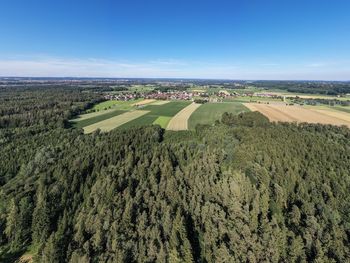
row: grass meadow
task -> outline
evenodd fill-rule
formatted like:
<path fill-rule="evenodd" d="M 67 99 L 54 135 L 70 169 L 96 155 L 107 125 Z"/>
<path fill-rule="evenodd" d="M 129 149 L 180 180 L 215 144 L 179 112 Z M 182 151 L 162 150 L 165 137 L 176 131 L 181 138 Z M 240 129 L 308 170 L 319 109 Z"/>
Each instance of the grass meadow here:
<path fill-rule="evenodd" d="M 249 111 L 242 103 L 236 102 L 224 102 L 222 103 L 207 103 L 200 106 L 190 117 L 188 121 L 188 128 L 194 130 L 197 124 L 210 124 L 208 125 L 214 124 L 216 120 L 220 120 L 223 113 L 227 112 L 230 113 L 238 114 L 241 112 Z"/>

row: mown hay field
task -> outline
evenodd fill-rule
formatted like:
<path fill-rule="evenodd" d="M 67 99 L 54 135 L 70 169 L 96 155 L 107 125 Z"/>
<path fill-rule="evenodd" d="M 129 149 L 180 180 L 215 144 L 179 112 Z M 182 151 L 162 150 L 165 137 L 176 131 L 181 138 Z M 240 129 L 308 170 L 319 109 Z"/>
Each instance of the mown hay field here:
<path fill-rule="evenodd" d="M 197 109 L 202 105 L 200 104 L 192 103 L 175 115 L 170 121 L 166 129 L 169 130 L 177 131 L 180 130 L 188 130 L 188 120 L 192 114 Z"/>
<path fill-rule="evenodd" d="M 258 111 L 268 117 L 270 121 L 279 122 L 292 122 L 303 123 L 301 122 L 313 123 L 328 124 L 340 126 L 343 125 L 350 127 L 350 119 L 345 117 L 349 114 L 340 112 L 335 114 L 334 111 L 328 110 L 315 110 L 299 106 L 273 105 L 275 104 L 263 104 L 247 103 L 243 104 L 248 108 L 253 111 Z"/>

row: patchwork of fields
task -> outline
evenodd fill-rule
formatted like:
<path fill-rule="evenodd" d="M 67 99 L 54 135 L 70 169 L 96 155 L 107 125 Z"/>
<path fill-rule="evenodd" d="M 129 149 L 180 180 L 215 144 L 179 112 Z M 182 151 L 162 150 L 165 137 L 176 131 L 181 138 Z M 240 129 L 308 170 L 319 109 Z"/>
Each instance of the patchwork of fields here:
<path fill-rule="evenodd" d="M 214 124 L 216 120 L 219 120 L 224 112 L 238 113 L 249 110 L 240 103 L 235 102 L 217 103 L 198 104 L 188 101 L 165 101 L 143 100 L 125 102 L 121 101 L 105 102 L 95 105 L 93 109 L 100 109 L 100 110 L 82 115 L 71 121 L 72 125 L 77 128 L 83 128 L 85 133 L 90 133 L 98 129 L 105 132 L 109 131 L 116 128 L 125 129 L 136 126 L 151 125 L 158 125 L 167 130 L 181 130 L 194 129 L 197 124 Z M 106 108 L 107 105 L 113 105 L 111 109 L 102 110 L 101 108 Z"/>
<path fill-rule="evenodd" d="M 109 131 L 122 125 L 130 121 L 138 118 L 148 113 L 148 111 L 136 110 L 134 111 L 130 111 L 116 116 L 90 125 L 83 128 L 85 133 L 90 133 L 98 129 L 99 129 L 104 132 Z"/>
<path fill-rule="evenodd" d="M 288 106 L 284 103 L 280 102 L 258 103 L 244 103 L 237 101 L 214 103 L 198 104 L 187 101 L 167 101 L 145 100 L 140 100 L 124 102 L 122 101 L 104 102 L 94 106 L 95 112 L 84 114 L 71 121 L 72 125 L 77 128 L 83 128 L 85 133 L 90 133 L 98 129 L 105 132 L 109 131 L 116 128 L 125 129 L 136 126 L 151 125 L 158 125 L 167 130 L 194 130 L 198 124 L 212 125 L 217 120 L 221 119 L 222 114 L 226 112 L 236 114 L 248 111 L 258 111 L 268 117 L 270 121 L 293 122 L 301 123 L 302 122 L 350 126 L 350 107 L 344 107 L 336 106 L 331 108 L 327 106 Z M 112 108 L 106 108 L 109 104 Z"/>
<path fill-rule="evenodd" d="M 180 111 L 192 102 L 186 101 L 172 101 L 163 105 L 152 104 L 145 106 L 141 109 L 148 112 L 147 114 L 141 117 L 126 123 L 119 128 L 128 128 L 136 126 L 159 124 L 165 129 L 168 121 Z"/>
<path fill-rule="evenodd" d="M 321 110 L 316 109 L 312 109 L 301 106 L 289 106 L 278 104 L 265 104 L 249 103 L 243 104 L 252 111 L 258 111 L 268 117 L 270 121 L 281 122 L 295 122 L 300 123 L 304 122 L 311 123 L 330 124 L 339 126 L 344 125 L 350 127 L 350 115 L 347 113 L 339 111 L 335 111 L 327 109 Z"/>

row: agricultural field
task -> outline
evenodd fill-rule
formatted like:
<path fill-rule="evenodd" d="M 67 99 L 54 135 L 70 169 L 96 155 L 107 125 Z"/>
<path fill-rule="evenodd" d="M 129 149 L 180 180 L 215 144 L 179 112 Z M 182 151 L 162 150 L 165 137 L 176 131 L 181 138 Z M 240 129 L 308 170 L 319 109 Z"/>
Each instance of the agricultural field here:
<path fill-rule="evenodd" d="M 224 102 L 222 103 L 207 103 L 202 105 L 189 117 L 188 124 L 188 128 L 193 130 L 199 124 L 210 124 L 208 125 L 214 124 L 216 120 L 220 120 L 223 113 L 227 112 L 230 113 L 238 114 L 241 112 L 249 111 L 250 110 L 241 103 L 237 102 Z"/>
<path fill-rule="evenodd" d="M 296 106 L 289 106 L 278 104 L 266 104 L 248 103 L 244 105 L 252 111 L 258 111 L 268 117 L 270 121 L 277 122 L 295 122 L 300 123 L 304 122 L 311 123 L 330 124 L 339 126 L 344 125 L 350 127 L 350 115 L 344 112 L 324 109 L 310 109 L 310 107 Z"/>
<path fill-rule="evenodd" d="M 135 126 L 147 125 L 156 124 L 160 124 L 156 122 L 158 122 L 164 126 L 166 124 L 165 120 L 166 118 L 170 118 L 170 119 L 174 116 L 180 111 L 191 103 L 192 102 L 186 101 L 172 101 L 165 104 L 159 105 L 151 104 L 143 107 L 142 110 L 147 111 L 149 112 L 145 115 L 139 118 L 124 124 L 119 128 L 129 128 Z M 160 116 L 165 118 L 162 118 L 157 121 L 157 120 Z"/>
<path fill-rule="evenodd" d="M 156 101 L 157 100 L 151 99 L 144 99 L 144 100 L 137 102 L 136 102 L 130 105 L 135 106 L 143 106 L 149 104 L 150 104 Z"/>
<path fill-rule="evenodd" d="M 162 128 L 170 130 L 179 130 L 194 129 L 197 124 L 213 124 L 215 120 L 219 120 L 224 112 L 234 113 L 237 114 L 249 110 L 240 103 L 229 102 L 225 103 L 218 103 L 196 104 L 189 101 L 166 101 L 144 100 L 138 100 L 137 102 L 133 101 L 124 102 L 120 101 L 114 101 L 114 105 L 112 109 L 98 111 L 81 115 L 76 119 L 70 121 L 73 127 L 79 128 L 83 128 L 85 133 L 90 133 L 99 128 L 102 131 L 108 131 L 115 128 L 125 129 L 136 126 L 151 125 L 160 125 Z"/>
<path fill-rule="evenodd" d="M 314 106 L 308 105 L 304 105 L 304 107 L 306 107 L 310 109 L 319 110 L 324 110 L 335 111 L 339 111 L 343 112 L 348 113 L 350 114 L 350 106 L 339 106 L 321 105 Z"/>
<path fill-rule="evenodd" d="M 126 110 L 130 110 L 134 105 L 143 101 L 145 100 L 143 99 L 135 99 L 137 100 L 128 101 L 124 101 L 110 100 L 99 103 L 94 106 L 91 111 L 103 111 L 111 109 Z"/>
<path fill-rule="evenodd" d="M 92 117 L 88 118 L 85 116 L 79 119 L 71 120 L 73 127 L 80 128 L 91 125 L 98 122 L 103 121 L 110 118 L 117 116 L 126 112 L 128 111 L 116 110 L 111 110 L 99 112 L 97 112 L 101 114 L 95 115 L 89 115 Z"/>
<path fill-rule="evenodd" d="M 99 129 L 104 132 L 107 132 L 116 128 L 130 121 L 138 118 L 148 113 L 148 111 L 138 110 L 133 110 L 135 111 L 130 111 L 116 116 L 93 124 L 92 125 L 86 126 L 83 128 L 85 133 L 90 133 L 98 129 Z"/>
<path fill-rule="evenodd" d="M 153 123 L 153 124 L 158 125 L 165 129 L 168 125 L 169 121 L 173 118 L 171 117 L 161 116 L 157 118 Z"/>
<path fill-rule="evenodd" d="M 114 103 L 109 103 L 105 102 L 97 104 L 94 108 L 102 108 L 108 105 L 113 105 L 112 109 L 96 111 L 81 115 L 77 118 L 70 121 L 71 125 L 76 128 L 83 128 L 85 133 L 91 133 L 99 128 L 102 131 L 109 131 L 115 128 L 127 128 L 135 126 L 152 125 L 152 124 L 159 125 L 163 128 L 166 128 L 171 119 L 180 111 L 192 102 L 186 101 L 159 101 L 147 99 L 143 100 L 128 101 L 127 102 L 121 101 L 111 101 Z"/>
<path fill-rule="evenodd" d="M 300 98 L 307 99 L 319 99 L 338 100 L 344 101 L 346 100 L 350 100 L 350 96 L 346 96 L 340 97 L 333 95 L 315 94 L 291 92 L 284 90 L 273 89 L 269 90 L 263 89 L 265 90 L 256 91 L 253 93 L 266 94 L 273 94 L 277 96 L 296 97 L 296 96 Z"/>
<path fill-rule="evenodd" d="M 257 96 L 239 96 L 232 98 L 228 98 L 224 99 L 224 102 L 238 102 L 242 103 L 253 102 L 258 102 L 260 101 L 265 102 L 270 102 L 268 101 L 274 102 L 278 102 L 278 101 L 282 102 L 283 100 L 279 98 L 260 97 Z"/>
<path fill-rule="evenodd" d="M 170 121 L 166 129 L 169 130 L 177 131 L 180 130 L 188 130 L 188 120 L 192 114 L 194 112 L 202 105 L 200 104 L 192 103 L 175 115 Z"/>
<path fill-rule="evenodd" d="M 168 103 L 171 101 L 163 100 L 158 100 L 154 102 L 153 101 L 152 105 L 163 105 Z"/>

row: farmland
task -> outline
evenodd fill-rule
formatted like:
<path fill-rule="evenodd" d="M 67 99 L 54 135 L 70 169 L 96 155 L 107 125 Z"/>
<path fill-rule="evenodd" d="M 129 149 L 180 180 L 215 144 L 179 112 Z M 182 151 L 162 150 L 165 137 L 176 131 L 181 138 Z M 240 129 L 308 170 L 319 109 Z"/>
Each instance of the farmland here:
<path fill-rule="evenodd" d="M 194 95 L 192 99 L 204 100 L 208 103 L 188 107 L 192 101 L 179 99 L 168 99 L 163 90 L 150 95 L 155 86 L 134 85 L 127 91 L 120 91 L 124 94 L 130 93 L 131 98 L 126 96 L 126 101 L 117 97 L 111 97 L 105 96 L 106 101 L 97 104 L 84 114 L 75 119 L 70 121 L 73 127 L 83 128 L 85 132 L 90 132 L 100 127 L 102 131 L 107 131 L 112 128 L 128 129 L 135 126 L 158 125 L 167 130 L 194 130 L 198 124 L 213 125 L 216 121 L 221 119 L 223 113 L 227 112 L 235 114 L 252 110 L 259 111 L 268 117 L 271 121 L 304 122 L 339 125 L 349 125 L 349 117 L 350 107 L 347 103 L 347 94 L 340 97 L 321 94 L 303 94 L 293 93 L 286 90 L 272 89 L 249 86 L 232 90 L 226 89 L 221 85 L 203 86 L 195 85 L 186 91 L 191 92 L 201 92 Z M 169 94 L 181 94 L 181 96 L 189 96 L 185 91 L 175 92 Z M 160 93 L 166 100 L 161 100 L 157 97 Z M 130 115 L 125 113 L 137 111 Z M 125 120 L 124 116 L 132 116 Z M 295 104 L 305 106 L 291 106 Z M 138 114 L 139 110 L 144 113 Z"/>
<path fill-rule="evenodd" d="M 154 124 L 158 124 L 164 128 L 165 128 L 167 123 L 171 118 L 184 108 L 190 104 L 190 102 L 186 101 L 172 101 L 170 102 L 165 104 L 159 105 L 154 105 L 156 104 L 147 105 L 141 109 L 149 112 L 145 115 L 141 117 L 126 123 L 119 128 L 128 128 L 136 126 L 149 125 Z M 158 117 L 164 117 L 162 118 L 158 119 L 160 118 Z"/>
<path fill-rule="evenodd" d="M 243 103 L 233 102 L 225 102 L 223 103 L 208 103 L 200 106 L 190 117 L 188 121 L 188 125 L 189 129 L 195 129 L 196 125 L 201 124 L 214 124 L 216 120 L 220 120 L 223 113 L 225 112 L 237 114 L 241 112 L 248 111 L 250 110 L 241 104 Z"/>
<path fill-rule="evenodd" d="M 161 116 L 157 118 L 153 123 L 153 124 L 161 126 L 162 128 L 166 128 L 169 122 L 172 118 L 171 117 Z"/>
<path fill-rule="evenodd" d="M 192 103 L 175 115 L 170 121 L 167 127 L 167 130 L 171 130 L 175 131 L 180 130 L 187 130 L 188 128 L 188 120 L 192 113 L 196 111 L 195 110 L 201 106 L 201 104 Z"/>
<path fill-rule="evenodd" d="M 83 127 L 91 125 L 95 123 L 100 122 L 118 115 L 125 113 L 127 111 L 117 110 L 110 110 L 112 111 L 107 111 L 97 112 L 101 114 L 95 115 L 89 115 L 93 117 L 88 118 L 85 116 L 81 119 L 72 120 L 73 126 L 77 128 L 83 128 Z"/>
<path fill-rule="evenodd" d="M 304 122 L 311 123 L 330 124 L 339 126 L 342 125 L 346 125 L 350 128 L 350 118 L 348 114 L 343 112 L 337 112 L 330 110 L 319 110 L 307 108 L 300 106 L 288 106 L 280 104 L 266 104 L 248 103 L 244 105 L 252 111 L 258 111 L 268 117 L 270 121 L 277 122 L 295 122 L 300 123 Z"/>
<path fill-rule="evenodd" d="M 73 127 L 78 128 L 83 128 L 85 133 L 90 133 L 98 129 L 105 132 L 115 128 L 120 128 L 124 129 L 136 126 L 153 125 L 159 125 L 163 128 L 166 128 L 171 119 L 180 111 L 191 103 L 187 101 L 157 101 L 149 99 L 141 100 L 121 101 L 113 101 L 113 107 L 110 109 L 87 113 L 79 116 L 79 117 L 70 121 Z M 97 109 L 108 105 L 112 105 L 112 103 L 108 104 L 105 102 L 99 103 Z"/>
<path fill-rule="evenodd" d="M 90 133 L 98 129 L 102 131 L 109 131 L 122 125 L 130 121 L 140 117 L 148 113 L 148 111 L 134 110 L 136 111 L 130 111 L 102 121 L 93 124 L 88 126 L 84 127 L 84 132 L 86 133 Z"/>
<path fill-rule="evenodd" d="M 125 101 L 108 100 L 97 104 L 93 107 L 91 111 L 104 111 L 110 109 L 126 110 L 130 109 L 133 105 L 134 104 L 136 104 L 144 100 L 142 99 L 136 99 L 138 100 L 129 101 L 123 102 Z"/>
<path fill-rule="evenodd" d="M 101 130 L 106 131 L 105 126 L 109 119 L 119 115 L 121 115 L 131 110 L 137 111 L 139 110 L 146 111 L 146 113 L 131 119 L 120 124 L 118 117 L 117 119 L 117 123 L 115 127 L 125 129 L 136 126 L 150 125 L 154 124 L 159 125 L 163 128 L 174 129 L 172 130 L 194 129 L 197 124 L 214 124 L 215 121 L 220 119 L 222 114 L 225 112 L 233 113 L 237 114 L 244 111 L 248 111 L 248 109 L 242 105 L 242 103 L 229 102 L 221 103 L 209 103 L 202 105 L 191 106 L 185 111 L 184 109 L 192 103 L 188 101 L 167 101 L 139 100 L 137 103 L 133 102 L 120 102 L 116 103 L 113 109 L 92 113 L 84 114 L 79 118 L 72 121 L 74 127 L 80 128 L 84 128 L 85 132 L 89 132 L 96 129 L 96 127 L 101 126 Z"/>
<path fill-rule="evenodd" d="M 149 104 L 155 102 L 155 100 L 153 99 L 144 99 L 146 100 L 142 100 L 134 103 L 130 105 L 134 106 L 141 106 Z"/>

